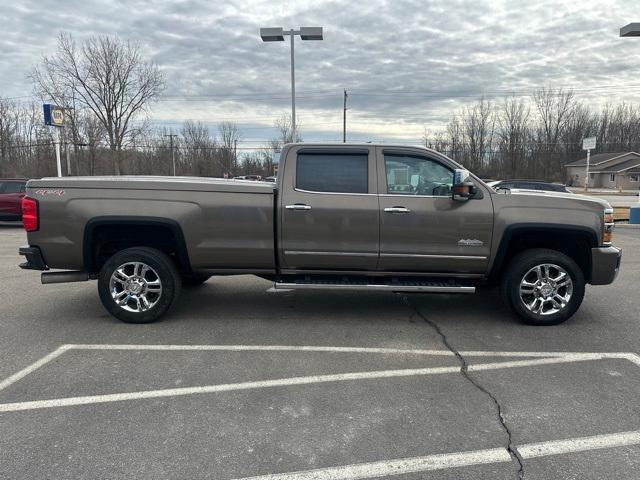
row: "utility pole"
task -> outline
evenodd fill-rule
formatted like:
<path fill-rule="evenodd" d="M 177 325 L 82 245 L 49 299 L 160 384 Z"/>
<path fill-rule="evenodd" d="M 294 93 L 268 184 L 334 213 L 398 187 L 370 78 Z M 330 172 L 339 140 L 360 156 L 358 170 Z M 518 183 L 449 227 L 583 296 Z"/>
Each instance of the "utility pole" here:
<path fill-rule="evenodd" d="M 172 153 L 172 158 L 173 176 L 176 176 L 176 171 L 175 152 L 173 138 L 179 136 L 176 134 L 166 134 L 163 136 L 171 138 L 170 139 L 170 146 Z"/>
<path fill-rule="evenodd" d="M 346 89 L 344 89 L 343 102 L 343 143 L 346 143 L 346 121 L 347 103 L 347 99 L 348 95 Z"/>
<path fill-rule="evenodd" d="M 234 155 L 233 170 L 232 174 L 237 174 L 238 159 L 237 156 L 237 139 L 235 139 L 234 142 Z"/>

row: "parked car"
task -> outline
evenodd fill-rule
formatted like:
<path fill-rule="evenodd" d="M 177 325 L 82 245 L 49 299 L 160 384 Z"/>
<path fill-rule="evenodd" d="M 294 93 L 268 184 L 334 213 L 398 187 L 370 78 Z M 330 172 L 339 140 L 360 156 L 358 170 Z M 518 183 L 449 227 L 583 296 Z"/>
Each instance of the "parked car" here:
<path fill-rule="evenodd" d="M 242 176 L 238 176 L 234 177 L 234 179 L 239 180 L 245 180 L 258 181 L 262 181 L 262 177 L 259 175 L 246 175 Z"/>
<path fill-rule="evenodd" d="M 552 192 L 573 193 L 567 189 L 565 185 L 556 183 L 552 183 L 536 180 L 500 180 L 498 181 L 491 181 L 486 183 L 496 190 L 518 190 L 539 191 Z"/>
<path fill-rule="evenodd" d="M 22 216 L 21 207 L 21 203 L 22 199 L 25 195 L 26 179 L 0 179 L 0 221 L 13 221 L 20 220 Z"/>
<path fill-rule="evenodd" d="M 615 281 L 622 253 L 612 245 L 613 212 L 606 200 L 578 195 L 521 193 L 501 195 L 444 155 L 425 148 L 367 144 L 290 144 L 283 147 L 277 184 L 202 178 L 146 177 L 77 177 L 51 178 L 29 181 L 22 211 L 29 244 L 19 250 L 27 258 L 21 268 L 43 270 L 43 284 L 98 279 L 98 292 L 105 309 L 124 322 L 145 323 L 158 319 L 174 304 L 182 286 L 200 285 L 212 275 L 253 274 L 272 281 L 275 291 L 301 289 L 443 293 L 474 293 L 478 285 L 498 283 L 505 302 L 528 324 L 554 325 L 571 317 L 582 302 L 586 283 L 601 285 Z"/>

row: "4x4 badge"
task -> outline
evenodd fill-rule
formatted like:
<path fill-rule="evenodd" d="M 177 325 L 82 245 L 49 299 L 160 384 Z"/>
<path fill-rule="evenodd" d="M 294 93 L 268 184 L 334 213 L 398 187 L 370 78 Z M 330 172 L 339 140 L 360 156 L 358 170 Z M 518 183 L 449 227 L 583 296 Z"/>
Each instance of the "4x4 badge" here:
<path fill-rule="evenodd" d="M 476 239 L 461 239 L 457 242 L 459 246 L 466 246 L 479 247 L 485 244 L 484 243 L 484 242 L 480 240 Z"/>

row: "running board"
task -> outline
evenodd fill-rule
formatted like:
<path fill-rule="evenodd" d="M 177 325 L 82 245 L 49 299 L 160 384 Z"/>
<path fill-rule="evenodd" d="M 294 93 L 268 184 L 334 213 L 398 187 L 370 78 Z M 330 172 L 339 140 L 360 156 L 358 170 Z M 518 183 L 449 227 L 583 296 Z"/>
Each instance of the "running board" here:
<path fill-rule="evenodd" d="M 475 293 L 475 287 L 461 285 L 457 283 L 447 281 L 415 282 L 379 284 L 361 283 L 357 282 L 351 283 L 332 283 L 312 282 L 275 282 L 272 288 L 267 291 L 272 292 L 282 292 L 294 290 L 317 290 L 352 291 L 379 291 L 402 292 L 439 293 Z"/>

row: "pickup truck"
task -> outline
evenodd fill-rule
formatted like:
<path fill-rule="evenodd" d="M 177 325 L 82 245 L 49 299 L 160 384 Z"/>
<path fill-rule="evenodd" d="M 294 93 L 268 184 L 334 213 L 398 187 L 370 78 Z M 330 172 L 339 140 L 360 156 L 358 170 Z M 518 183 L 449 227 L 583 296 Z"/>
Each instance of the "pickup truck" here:
<path fill-rule="evenodd" d="M 612 245 L 613 211 L 607 202 L 587 196 L 558 193 L 499 193 L 446 156 L 425 148 L 369 144 L 321 144 L 297 143 L 282 148 L 277 183 L 206 178 L 137 176 L 47 178 L 29 181 L 22 209 L 28 244 L 18 252 L 27 258 L 21 268 L 42 270 L 42 284 L 97 279 L 99 297 L 107 310 L 121 321 L 144 324 L 158 319 L 173 305 L 182 287 L 199 285 L 213 275 L 252 274 L 272 281 L 274 291 L 304 289 L 438 293 L 473 293 L 481 285 L 499 284 L 505 302 L 526 324 L 553 325 L 572 317 L 582 302 L 586 284 L 603 285 L 613 282 L 620 267 L 621 251 Z"/>

